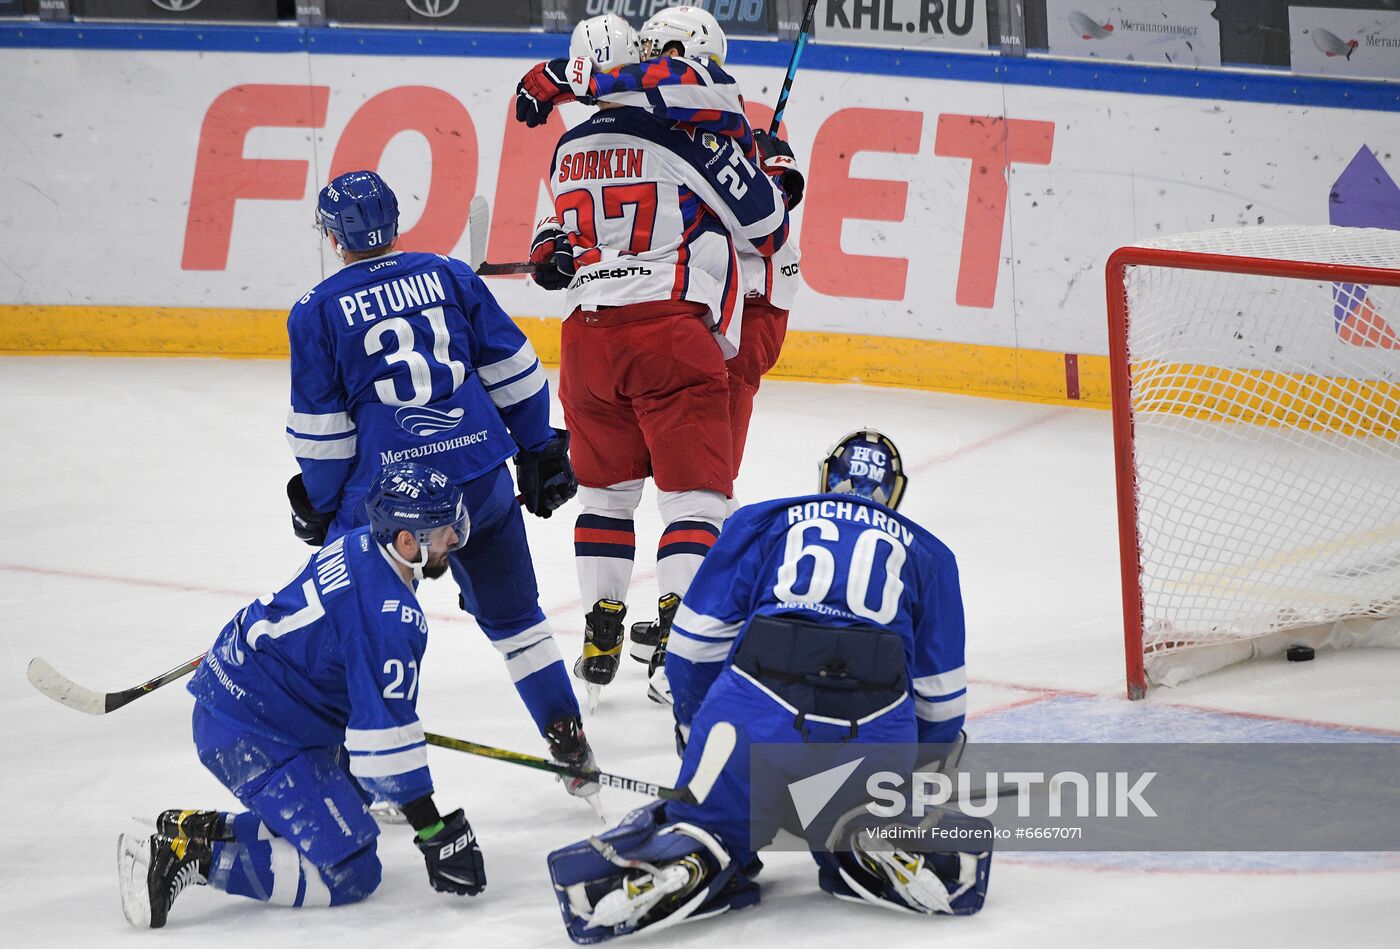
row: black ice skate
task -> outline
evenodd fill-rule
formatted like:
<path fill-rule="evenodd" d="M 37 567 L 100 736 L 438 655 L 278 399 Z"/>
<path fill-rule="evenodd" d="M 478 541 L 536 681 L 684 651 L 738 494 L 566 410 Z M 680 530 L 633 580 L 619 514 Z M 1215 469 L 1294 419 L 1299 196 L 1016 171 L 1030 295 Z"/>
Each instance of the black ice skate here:
<path fill-rule="evenodd" d="M 557 762 L 582 770 L 596 770 L 596 760 L 578 718 L 570 717 L 551 724 L 545 729 L 545 736 L 549 742 L 551 757 Z M 570 795 L 583 798 L 601 815 L 597 798 L 601 787 L 596 780 L 561 775 L 560 779 Z"/>
<path fill-rule="evenodd" d="M 673 705 L 673 698 L 665 670 L 665 660 L 669 643 L 670 623 L 668 620 L 648 664 L 648 682 L 647 697 L 658 704 L 668 707 Z"/>
<path fill-rule="evenodd" d="M 623 641 L 623 623 L 626 613 L 626 605 L 616 600 L 599 599 L 585 617 L 585 643 L 582 655 L 574 667 L 574 675 L 587 683 L 590 711 L 595 708 L 602 686 L 611 683 L 616 674 Z"/>
<path fill-rule="evenodd" d="M 172 837 L 158 833 L 147 837 L 135 834 L 123 834 L 118 839 L 118 869 L 120 894 L 124 915 L 132 925 L 142 928 L 160 928 L 165 925 L 170 907 L 181 892 L 191 884 L 205 885 L 212 861 L 211 849 L 205 841 L 189 837 Z"/>
<path fill-rule="evenodd" d="M 225 815 L 218 811 L 203 811 L 170 809 L 162 812 L 156 820 L 156 829 L 158 834 L 174 839 L 198 840 L 207 843 L 233 839 L 232 834 L 226 826 Z"/>
<path fill-rule="evenodd" d="M 658 619 L 650 622 L 640 622 L 632 624 L 630 632 L 631 644 L 629 651 L 633 658 L 642 663 L 650 663 L 659 643 L 668 635 L 681 600 L 677 594 L 668 593 L 658 599 Z"/>

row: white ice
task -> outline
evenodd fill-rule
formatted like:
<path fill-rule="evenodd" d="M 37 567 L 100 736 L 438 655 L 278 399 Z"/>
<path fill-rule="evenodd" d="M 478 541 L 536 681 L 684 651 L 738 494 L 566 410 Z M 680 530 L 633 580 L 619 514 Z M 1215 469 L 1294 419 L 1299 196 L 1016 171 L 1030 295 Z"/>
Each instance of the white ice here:
<path fill-rule="evenodd" d="M 285 582 L 308 552 L 290 533 L 283 485 L 295 468 L 283 436 L 287 386 L 285 362 L 71 358 L 0 358 L 0 455 L 5 467 L 0 504 L 0 710 L 7 762 L 0 780 L 0 938 L 8 946 L 96 946 L 163 938 L 200 946 L 568 945 L 543 863 L 547 851 L 604 827 L 544 773 L 436 749 L 431 758 L 441 804 L 465 806 L 485 850 L 490 888 L 474 901 L 433 893 L 405 829 L 388 827 L 379 847 L 386 871 L 382 888 L 364 904 L 330 910 L 286 911 L 199 887 L 182 894 L 163 935 L 132 931 L 120 914 L 114 869 L 117 833 L 167 807 L 235 807 L 235 802 L 197 762 L 189 736 L 190 696 L 170 686 L 106 717 L 88 717 L 54 705 L 28 687 L 23 670 L 39 654 L 77 681 L 104 690 L 130 686 L 203 651 L 234 610 Z M 911 482 L 904 508 L 958 553 L 967 610 L 972 737 L 1211 740 L 1270 737 L 1400 735 L 1400 650 L 1321 653 L 1313 663 L 1240 666 L 1130 704 L 1124 697 L 1110 420 L 1105 412 L 892 389 L 769 381 L 760 394 L 739 495 L 752 500 L 811 491 L 817 460 L 838 435 L 867 424 L 889 432 L 905 455 Z M 635 942 L 642 944 L 1042 946 L 1393 946 L 1400 909 L 1400 863 L 1390 857 L 1327 861 L 1229 858 L 1103 860 L 1005 852 L 996 857 L 986 909 L 971 919 L 907 919 L 833 900 L 819 891 L 806 854 L 769 854 L 760 906 Z M 542 752 L 496 652 L 455 604 L 455 588 L 445 579 L 423 590 L 432 629 L 419 710 L 431 730 L 509 748 Z M 643 668 L 629 661 L 586 727 L 605 768 L 666 783 L 676 776 L 669 714 L 645 700 Z M 582 613 L 571 560 L 571 511 L 546 520 L 527 518 L 542 596 L 566 657 L 580 650 Z M 649 494 L 638 521 L 639 556 L 630 609 L 644 619 L 655 596 L 650 553 L 660 525 Z M 604 803 L 613 821 L 642 799 L 610 790 Z"/>

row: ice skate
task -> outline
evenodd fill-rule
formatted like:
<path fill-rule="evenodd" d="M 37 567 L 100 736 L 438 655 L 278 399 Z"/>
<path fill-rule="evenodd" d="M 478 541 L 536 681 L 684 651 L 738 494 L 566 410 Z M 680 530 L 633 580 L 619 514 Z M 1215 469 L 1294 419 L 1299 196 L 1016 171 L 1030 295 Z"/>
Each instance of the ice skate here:
<path fill-rule="evenodd" d="M 681 600 L 677 594 L 668 593 L 658 599 L 658 619 L 650 622 L 640 622 L 632 624 L 630 631 L 631 644 L 629 650 L 632 657 L 640 662 L 649 664 L 661 640 L 668 635 Z"/>
<path fill-rule="evenodd" d="M 551 757 L 557 762 L 579 769 L 596 770 L 596 760 L 578 718 L 565 718 L 548 726 L 545 733 L 550 745 Z M 585 799 L 599 816 L 603 816 L 598 798 L 600 790 L 599 782 L 581 778 L 561 775 L 560 778 L 569 794 Z"/>
<path fill-rule="evenodd" d="M 155 823 L 157 834 L 176 840 L 195 840 L 207 843 L 232 839 L 232 835 L 227 826 L 224 813 L 217 811 L 206 811 L 170 809 L 161 812 Z"/>
<path fill-rule="evenodd" d="M 599 599 L 585 617 L 585 640 L 583 654 L 575 663 L 573 674 L 587 684 L 590 712 L 595 709 L 602 687 L 610 683 L 616 675 L 623 639 L 623 623 L 626 613 L 626 606 L 618 600 Z"/>
<path fill-rule="evenodd" d="M 673 699 L 665 669 L 665 660 L 669 641 L 670 623 L 667 622 L 648 664 L 648 682 L 647 697 L 653 702 L 668 707 L 673 706 Z"/>
<path fill-rule="evenodd" d="M 132 925 L 141 928 L 160 928 L 165 925 L 169 910 L 180 893 L 191 884 L 205 885 L 212 860 L 210 847 L 204 841 L 188 837 L 171 837 L 158 833 L 153 835 L 121 834 L 118 843 L 118 868 L 120 895 L 124 915 Z"/>

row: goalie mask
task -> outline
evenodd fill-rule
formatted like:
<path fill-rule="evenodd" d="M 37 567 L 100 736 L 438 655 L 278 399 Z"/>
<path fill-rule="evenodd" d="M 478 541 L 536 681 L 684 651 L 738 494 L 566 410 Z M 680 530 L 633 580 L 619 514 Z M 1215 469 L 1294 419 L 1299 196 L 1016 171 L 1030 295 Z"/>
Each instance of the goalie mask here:
<path fill-rule="evenodd" d="M 898 449 L 886 435 L 874 429 L 862 429 L 848 434 L 836 443 L 819 466 L 819 491 L 826 493 L 843 493 L 871 499 L 894 510 L 898 508 L 907 483 Z"/>
<path fill-rule="evenodd" d="M 570 42 L 569 52 L 571 57 L 582 57 L 591 59 L 599 71 L 607 72 L 626 65 L 639 63 L 641 58 L 640 43 L 637 32 L 619 15 L 610 13 L 582 20 L 574 28 Z"/>

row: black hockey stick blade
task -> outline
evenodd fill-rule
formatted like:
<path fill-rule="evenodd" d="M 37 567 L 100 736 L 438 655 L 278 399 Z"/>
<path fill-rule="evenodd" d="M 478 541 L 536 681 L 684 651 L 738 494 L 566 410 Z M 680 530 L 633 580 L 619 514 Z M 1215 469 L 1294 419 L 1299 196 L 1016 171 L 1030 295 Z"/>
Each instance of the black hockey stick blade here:
<path fill-rule="evenodd" d="M 529 262 L 513 262 L 511 263 L 483 263 L 474 268 L 477 274 L 483 276 L 522 274 L 534 274 L 539 272 L 544 268 L 544 264 Z"/>
<path fill-rule="evenodd" d="M 202 654 L 137 686 L 117 692 L 101 693 L 86 688 L 66 677 L 40 656 L 32 659 L 27 668 L 27 678 L 35 689 L 57 703 L 88 714 L 99 715 L 106 714 L 122 707 L 152 691 L 192 673 L 206 656 Z"/>

